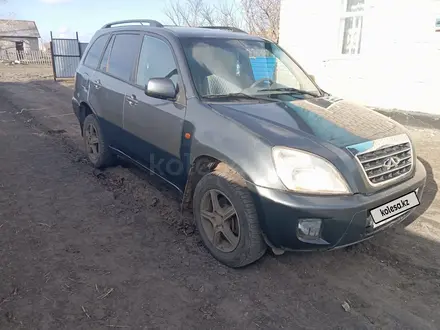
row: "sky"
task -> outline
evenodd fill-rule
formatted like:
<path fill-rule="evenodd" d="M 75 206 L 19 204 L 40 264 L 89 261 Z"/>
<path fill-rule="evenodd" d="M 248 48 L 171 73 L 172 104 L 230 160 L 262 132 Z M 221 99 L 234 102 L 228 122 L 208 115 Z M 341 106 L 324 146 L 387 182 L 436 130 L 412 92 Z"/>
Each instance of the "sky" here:
<path fill-rule="evenodd" d="M 5 19 L 18 19 L 35 21 L 39 30 L 41 36 L 44 41 L 50 40 L 50 31 L 52 31 L 54 37 L 63 37 L 68 38 L 75 37 L 75 32 L 78 32 L 80 41 L 88 42 L 96 30 L 100 28 L 106 23 L 119 20 L 137 18 L 154 19 L 166 24 L 171 24 L 170 20 L 164 15 L 164 9 L 167 1 L 153 0 L 7 0 L 4 2 L 0 1 L 0 18 Z"/>

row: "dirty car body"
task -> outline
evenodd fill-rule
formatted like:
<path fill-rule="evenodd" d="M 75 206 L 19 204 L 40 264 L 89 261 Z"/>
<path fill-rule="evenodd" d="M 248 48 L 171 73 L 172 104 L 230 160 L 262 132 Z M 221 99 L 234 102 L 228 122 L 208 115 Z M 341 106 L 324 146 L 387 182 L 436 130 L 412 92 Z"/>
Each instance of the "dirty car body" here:
<path fill-rule="evenodd" d="M 265 243 L 276 252 L 287 250 L 326 250 L 350 245 L 368 238 L 380 231 L 403 220 L 420 203 L 426 179 L 425 169 L 416 156 L 416 151 L 407 130 L 402 126 L 377 112 L 333 96 L 321 90 L 297 63 L 277 45 L 269 41 L 243 33 L 214 29 L 167 27 L 153 23 L 149 26 L 108 27 L 99 30 L 92 40 L 77 71 L 76 86 L 72 103 L 84 133 L 86 115 L 93 114 L 99 123 L 100 130 L 111 153 L 128 159 L 162 178 L 183 194 L 184 200 L 192 201 L 196 187 L 204 173 L 214 172 L 216 164 L 224 164 L 239 176 L 251 197 L 258 217 L 259 231 Z M 108 62 L 112 67 L 110 44 L 114 48 L 120 34 L 130 34 L 134 49 L 133 66 L 124 78 L 108 71 Z M 149 71 L 165 53 L 161 49 L 166 49 L 171 65 L 148 75 L 148 79 L 139 78 L 144 67 Z M 95 65 L 86 66 L 88 53 L 96 42 L 104 43 Z M 211 251 L 217 259 L 228 264 L 224 250 L 217 254 Z M 247 219 L 239 212 L 240 206 L 233 204 L 242 223 Z M 239 266 L 252 262 L 256 257 L 230 266 Z M 146 40 L 156 47 L 144 50 Z M 227 199 L 233 202 L 235 197 L 225 192 Z M 239 242 L 246 240 L 237 234 Z M 175 95 L 169 86 L 175 86 Z M 223 195 L 220 185 L 217 190 Z"/>

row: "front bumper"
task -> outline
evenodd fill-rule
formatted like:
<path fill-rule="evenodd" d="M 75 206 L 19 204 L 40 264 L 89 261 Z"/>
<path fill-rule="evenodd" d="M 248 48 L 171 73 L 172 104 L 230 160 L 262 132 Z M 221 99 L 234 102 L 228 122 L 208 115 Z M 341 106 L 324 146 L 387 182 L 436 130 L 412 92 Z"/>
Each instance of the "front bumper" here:
<path fill-rule="evenodd" d="M 350 245 L 362 241 L 387 228 L 403 220 L 410 212 L 404 214 L 380 226 L 373 228 L 371 224 L 370 210 L 416 190 L 419 200 L 421 200 L 426 180 L 426 172 L 422 163 L 417 160 L 415 176 L 406 181 L 371 195 L 358 194 L 347 196 L 318 196 L 300 195 L 285 191 L 274 190 L 257 186 L 253 186 L 261 226 L 266 239 L 272 247 L 287 250 L 326 250 Z M 299 239 L 297 233 L 299 219 L 311 219 L 322 219 L 322 225 L 320 239 L 310 240 Z"/>

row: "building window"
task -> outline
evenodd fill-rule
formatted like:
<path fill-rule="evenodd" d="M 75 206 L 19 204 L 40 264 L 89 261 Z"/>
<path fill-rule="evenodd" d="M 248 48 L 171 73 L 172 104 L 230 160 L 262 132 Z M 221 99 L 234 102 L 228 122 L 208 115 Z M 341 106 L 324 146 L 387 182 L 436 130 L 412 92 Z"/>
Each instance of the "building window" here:
<path fill-rule="evenodd" d="M 23 52 L 24 50 L 24 44 L 21 40 L 20 42 L 15 42 L 16 50 L 18 52 Z"/>
<path fill-rule="evenodd" d="M 20 61 L 21 60 L 23 60 L 24 44 L 21 40 L 20 42 L 15 42 L 17 55 L 17 59 Z"/>
<path fill-rule="evenodd" d="M 365 0 L 343 0 L 343 14 L 341 20 L 341 50 L 342 54 L 359 54 L 361 49 L 362 32 L 364 11 L 364 4 Z"/>

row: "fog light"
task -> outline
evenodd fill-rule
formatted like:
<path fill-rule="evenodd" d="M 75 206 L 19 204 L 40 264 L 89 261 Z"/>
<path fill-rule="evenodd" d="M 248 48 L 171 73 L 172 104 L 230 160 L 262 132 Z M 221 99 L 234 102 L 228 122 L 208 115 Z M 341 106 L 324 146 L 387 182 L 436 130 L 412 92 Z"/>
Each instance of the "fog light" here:
<path fill-rule="evenodd" d="M 316 239 L 320 237 L 321 233 L 322 220 L 320 219 L 300 219 L 298 223 L 298 236 L 302 238 L 311 239 Z"/>

